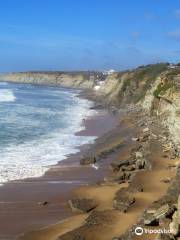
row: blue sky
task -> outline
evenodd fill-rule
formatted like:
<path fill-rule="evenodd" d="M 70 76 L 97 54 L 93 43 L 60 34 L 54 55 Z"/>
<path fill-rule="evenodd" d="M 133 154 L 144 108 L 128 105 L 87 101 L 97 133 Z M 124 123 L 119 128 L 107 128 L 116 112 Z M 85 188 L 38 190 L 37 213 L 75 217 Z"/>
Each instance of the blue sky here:
<path fill-rule="evenodd" d="M 100 70 L 112 68 L 117 69 L 123 69 L 135 67 L 139 65 L 163 61 L 170 61 L 175 62 L 180 61 L 180 0 L 86 0 L 2 0 L 0 3 L 0 71 L 52 70 Z"/>

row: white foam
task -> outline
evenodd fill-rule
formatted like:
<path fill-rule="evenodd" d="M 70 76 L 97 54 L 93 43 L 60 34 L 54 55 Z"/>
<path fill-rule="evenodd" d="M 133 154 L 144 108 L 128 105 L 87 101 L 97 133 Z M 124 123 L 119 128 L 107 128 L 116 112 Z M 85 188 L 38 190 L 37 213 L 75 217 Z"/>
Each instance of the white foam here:
<path fill-rule="evenodd" d="M 16 98 L 12 90 L 8 89 L 0 89 L 0 102 L 12 102 L 16 100 Z"/>
<path fill-rule="evenodd" d="M 25 178 L 38 177 L 43 175 L 49 168 L 51 166 L 56 164 L 60 161 L 66 158 L 67 155 L 78 152 L 77 146 L 93 142 L 96 137 L 82 136 L 76 136 L 75 132 L 83 130 L 82 119 L 89 117 L 91 115 L 97 113 L 93 110 L 90 110 L 89 107 L 91 106 L 90 102 L 86 100 L 80 99 L 75 95 L 72 95 L 76 102 L 76 106 L 69 106 L 66 110 L 65 117 L 66 115 L 66 120 L 69 124 L 69 127 L 65 129 L 60 129 L 43 136 L 37 140 L 32 140 L 28 142 L 16 145 L 11 145 L 4 148 L 0 150 L 0 184 L 4 183 L 8 181 L 24 179 Z"/>

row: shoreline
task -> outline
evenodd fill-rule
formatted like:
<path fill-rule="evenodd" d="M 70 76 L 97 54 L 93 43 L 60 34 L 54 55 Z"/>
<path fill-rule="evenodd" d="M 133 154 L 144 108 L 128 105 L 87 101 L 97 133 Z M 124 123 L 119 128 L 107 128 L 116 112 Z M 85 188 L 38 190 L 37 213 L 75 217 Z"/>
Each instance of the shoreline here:
<path fill-rule="evenodd" d="M 123 135 L 124 125 L 119 133 L 121 137 L 125 137 L 126 141 L 123 147 L 119 149 L 109 157 L 109 165 L 115 161 L 122 161 L 128 158 L 131 153 L 139 149 L 139 144 L 145 147 L 144 153 L 148 153 L 147 162 L 147 169 L 139 169 L 134 175 L 131 171 L 132 180 L 124 182 L 113 181 L 111 177 L 112 169 L 109 173 L 110 178 L 105 181 L 84 186 L 74 189 L 72 193 L 72 199 L 82 199 L 86 198 L 94 200 L 98 203 L 97 207 L 91 212 L 77 213 L 73 216 L 68 218 L 64 221 L 42 228 L 37 231 L 30 232 L 20 237 L 21 240 L 71 240 L 77 237 L 87 240 L 95 239 L 100 240 L 108 240 L 113 238 L 126 240 L 131 239 L 155 239 L 156 235 L 144 235 L 140 237 L 135 236 L 133 230 L 129 231 L 129 229 L 133 229 L 136 223 L 142 218 L 144 211 L 150 208 L 155 203 L 155 207 L 159 207 L 158 201 L 165 198 L 167 192 L 176 174 L 176 170 L 168 167 L 175 162 L 171 159 L 171 153 L 167 152 L 165 157 L 164 150 L 162 133 L 163 129 L 155 119 L 151 120 L 148 116 L 141 118 L 143 114 L 135 114 L 125 115 L 120 123 L 125 124 L 131 133 L 128 140 L 127 137 L 127 132 Z M 123 194 L 128 194 L 128 198 L 124 199 L 126 203 L 132 195 L 135 199 L 135 203 L 128 206 L 128 210 L 127 213 L 121 211 L 114 206 L 114 201 L 115 197 L 119 191 L 123 191 L 120 196 L 120 199 L 123 198 Z M 148 127 L 150 127 L 150 138 L 140 141 L 141 142 L 132 141 L 132 137 L 144 135 L 143 129 L 148 128 L 146 124 L 140 127 L 138 126 L 147 120 L 149 122 Z M 120 128 L 120 124 L 113 134 L 112 132 L 113 138 L 115 133 Z M 143 227 L 142 221 L 138 224 Z M 171 180 L 166 181 L 167 177 Z M 143 190 L 138 189 L 142 186 Z M 132 122 L 132 117 L 134 118 Z"/>
<path fill-rule="evenodd" d="M 90 166 L 84 167 L 79 165 L 79 160 L 82 156 L 82 152 L 86 151 L 91 144 L 87 144 L 80 146 L 78 153 L 69 155 L 66 159 L 61 161 L 55 165 L 51 166 L 50 168 L 42 177 L 32 178 L 6 183 L 0 187 L 0 209 L 1 213 L 0 220 L 0 239 L 14 239 L 14 236 L 32 230 L 57 222 L 59 220 L 73 215 L 70 210 L 66 205 L 67 200 L 71 198 L 71 191 L 79 186 L 88 184 L 98 181 L 103 178 L 106 170 L 102 169 L 102 173 L 101 176 L 96 177 L 96 170 Z M 117 122 L 117 119 L 105 110 L 96 110 L 99 112 L 95 116 L 91 116 L 81 123 L 85 126 L 85 129 L 76 133 L 77 135 L 88 136 L 94 136 L 94 130 L 92 129 L 96 129 L 97 137 L 100 137 L 105 131 L 109 130 L 115 126 Z M 106 124 L 102 125 L 102 119 L 107 119 Z M 44 202 L 48 202 L 47 206 L 42 205 Z M 63 197 L 59 197 L 58 194 L 63 195 Z M 4 234 L 8 232 L 7 236 Z M 94 124 L 97 126 L 94 128 Z M 27 218 L 27 220 L 22 220 Z"/>

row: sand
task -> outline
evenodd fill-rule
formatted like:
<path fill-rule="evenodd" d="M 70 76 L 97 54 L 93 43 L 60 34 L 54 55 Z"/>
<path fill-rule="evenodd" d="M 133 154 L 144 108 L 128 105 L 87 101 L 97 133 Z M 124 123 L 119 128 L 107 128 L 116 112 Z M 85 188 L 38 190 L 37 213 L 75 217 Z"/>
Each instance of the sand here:
<path fill-rule="evenodd" d="M 121 235 L 127 230 L 131 228 L 139 219 L 144 210 L 145 209 L 165 194 L 169 185 L 169 184 L 163 182 L 162 180 L 167 177 L 172 179 L 175 175 L 175 170 L 170 169 L 169 166 L 171 164 L 177 164 L 177 160 L 171 160 L 162 157 L 162 150 L 160 145 L 155 140 L 151 145 L 152 155 L 151 159 L 153 167 L 151 171 L 143 171 L 138 173 L 135 179 L 136 182 L 143 184 L 144 190 L 143 192 L 138 192 L 134 194 L 136 201 L 134 205 L 129 209 L 127 213 L 122 213 L 118 211 L 113 209 L 113 200 L 116 193 L 120 188 L 129 186 L 127 183 L 122 184 L 118 184 L 104 183 L 99 185 L 83 186 L 79 188 L 74 190 L 73 196 L 76 197 L 83 198 L 83 197 L 95 199 L 98 203 L 97 211 L 101 212 L 105 212 L 107 217 L 111 220 L 108 224 L 102 222 L 102 224 L 90 228 L 85 231 L 86 240 L 108 240 L 112 239 L 112 237 Z M 66 232 L 72 231 L 74 229 L 83 225 L 87 215 L 83 214 L 72 218 L 68 218 L 67 222 L 60 223 L 56 225 L 47 227 L 46 229 L 42 229 L 39 231 L 31 233 L 27 235 L 22 239 L 27 240 L 36 240 L 47 239 L 42 237 L 48 236 L 48 239 L 49 240 L 55 240 L 59 236 L 64 235 L 64 227 Z M 140 237 L 136 237 L 133 239 L 155 239 L 155 235 L 151 234 L 152 235 L 144 235 Z M 125 155 L 125 151 L 124 154 L 119 153 L 121 154 L 114 156 L 122 159 Z"/>

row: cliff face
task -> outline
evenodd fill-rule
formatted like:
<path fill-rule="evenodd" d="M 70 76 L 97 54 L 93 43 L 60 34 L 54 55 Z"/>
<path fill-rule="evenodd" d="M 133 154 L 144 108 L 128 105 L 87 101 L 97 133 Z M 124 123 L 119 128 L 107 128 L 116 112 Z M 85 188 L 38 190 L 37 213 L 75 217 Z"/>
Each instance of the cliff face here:
<path fill-rule="evenodd" d="M 152 114 L 157 114 L 160 118 L 163 124 L 170 130 L 173 139 L 176 144 L 180 144 L 180 67 L 171 68 L 166 64 L 156 64 L 154 65 L 143 66 L 131 71 L 120 72 L 109 75 L 103 75 L 102 73 L 94 72 L 75 72 L 71 73 L 65 72 L 44 73 L 40 72 L 14 73 L 0 75 L 0 81 L 4 81 L 39 84 L 45 84 L 66 87 L 85 89 L 90 93 L 91 98 L 100 100 L 102 102 L 109 105 L 114 105 L 117 107 L 127 104 L 138 105 L 142 106 L 145 110 Z"/>
<path fill-rule="evenodd" d="M 35 84 L 52 85 L 66 87 L 76 88 L 87 89 L 92 88 L 95 84 L 96 80 L 100 78 L 102 74 L 101 73 L 93 72 L 74 72 L 70 73 L 62 72 L 46 72 L 24 72 L 20 73 L 0 74 L 0 81 L 5 81 L 21 83 L 30 83 Z"/>

